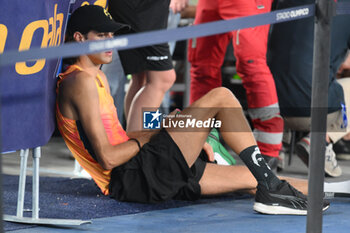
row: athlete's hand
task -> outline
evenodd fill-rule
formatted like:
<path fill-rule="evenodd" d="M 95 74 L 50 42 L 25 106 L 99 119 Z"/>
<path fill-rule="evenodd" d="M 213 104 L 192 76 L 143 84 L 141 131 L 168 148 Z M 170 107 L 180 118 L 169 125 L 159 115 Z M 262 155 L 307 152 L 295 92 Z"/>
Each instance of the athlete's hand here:
<path fill-rule="evenodd" d="M 210 162 L 214 162 L 215 158 L 214 160 L 214 152 L 212 146 L 208 143 L 206 141 L 203 147 L 203 149 L 206 153 L 208 157 L 208 159 Z"/>
<path fill-rule="evenodd" d="M 170 4 L 170 8 L 175 14 L 180 12 L 188 5 L 188 1 L 190 0 L 171 0 Z"/>

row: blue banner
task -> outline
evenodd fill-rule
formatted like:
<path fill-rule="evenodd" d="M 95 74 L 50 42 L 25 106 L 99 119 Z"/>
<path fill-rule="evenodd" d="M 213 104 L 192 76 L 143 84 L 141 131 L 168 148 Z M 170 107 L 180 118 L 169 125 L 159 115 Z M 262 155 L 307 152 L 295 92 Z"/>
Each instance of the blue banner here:
<path fill-rule="evenodd" d="M 19 62 L 13 65 L 4 66 L 0 68 L 1 123 L 2 152 L 27 148 L 31 148 L 46 144 L 50 138 L 55 127 L 55 113 L 54 109 L 55 101 L 55 91 L 56 79 L 55 74 L 58 64 L 58 58 L 53 59 L 46 59 L 34 60 L 26 62 Z M 0 11 L 0 53 L 12 50 L 23 51 L 35 47 L 53 47 L 62 44 L 70 2 L 69 0 L 34 0 L 30 1 L 16 0 L 2 0 Z"/>
<path fill-rule="evenodd" d="M 107 8 L 107 2 L 109 1 L 105 0 L 75 0 L 71 7 L 71 12 L 72 12 L 79 7 L 85 5 L 97 5 L 101 6 L 105 8 Z"/>

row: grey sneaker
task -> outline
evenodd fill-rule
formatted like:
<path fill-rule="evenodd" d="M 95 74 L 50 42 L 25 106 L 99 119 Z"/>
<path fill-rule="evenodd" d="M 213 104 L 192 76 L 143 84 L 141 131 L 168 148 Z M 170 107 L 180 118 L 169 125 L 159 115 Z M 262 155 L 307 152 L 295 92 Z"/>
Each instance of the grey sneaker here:
<path fill-rule="evenodd" d="M 334 177 L 338 177 L 342 174 L 342 170 L 341 169 L 337 163 L 336 155 L 333 149 L 333 144 L 330 143 L 326 148 L 325 157 L 325 172 L 330 176 Z"/>
<path fill-rule="evenodd" d="M 330 143 L 326 148 L 325 155 L 325 173 L 329 176 L 334 177 L 338 177 L 342 174 L 342 170 L 341 169 L 337 163 L 336 157 L 332 147 L 334 146 Z M 297 144 L 296 147 L 296 152 L 300 159 L 308 166 L 309 157 L 310 153 L 310 139 L 309 135 L 300 140 Z"/>

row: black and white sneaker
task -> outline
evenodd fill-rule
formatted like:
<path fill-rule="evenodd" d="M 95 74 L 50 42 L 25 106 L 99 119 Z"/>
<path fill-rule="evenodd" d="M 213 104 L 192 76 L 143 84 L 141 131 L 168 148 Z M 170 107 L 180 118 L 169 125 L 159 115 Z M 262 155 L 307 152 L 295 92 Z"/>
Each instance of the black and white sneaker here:
<path fill-rule="evenodd" d="M 291 215 L 307 215 L 307 197 L 303 194 L 297 190 L 287 182 L 283 180 L 281 184 L 274 190 L 269 190 L 263 185 L 258 185 L 253 209 L 259 213 L 268 214 Z M 323 207 L 323 211 L 329 208 L 329 201 L 324 201 Z"/>

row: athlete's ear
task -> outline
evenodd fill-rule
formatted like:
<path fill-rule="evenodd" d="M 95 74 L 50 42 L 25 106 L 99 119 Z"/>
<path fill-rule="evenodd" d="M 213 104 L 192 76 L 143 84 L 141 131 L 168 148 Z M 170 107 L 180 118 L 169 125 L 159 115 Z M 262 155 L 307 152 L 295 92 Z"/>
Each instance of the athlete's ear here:
<path fill-rule="evenodd" d="M 84 35 L 77 31 L 77 33 L 76 31 L 73 35 L 74 40 L 78 42 L 84 42 L 85 40 L 85 39 Z"/>

